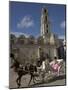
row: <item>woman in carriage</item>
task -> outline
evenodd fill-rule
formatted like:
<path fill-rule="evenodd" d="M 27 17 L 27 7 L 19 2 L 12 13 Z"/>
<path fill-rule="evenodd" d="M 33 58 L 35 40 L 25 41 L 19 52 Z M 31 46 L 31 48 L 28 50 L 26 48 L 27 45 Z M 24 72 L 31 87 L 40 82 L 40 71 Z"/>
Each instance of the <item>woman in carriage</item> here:
<path fill-rule="evenodd" d="M 54 57 L 54 60 L 51 62 L 50 63 L 51 68 L 53 72 L 57 72 L 58 77 L 59 76 L 61 65 L 59 62 L 58 64 L 57 57 Z"/>

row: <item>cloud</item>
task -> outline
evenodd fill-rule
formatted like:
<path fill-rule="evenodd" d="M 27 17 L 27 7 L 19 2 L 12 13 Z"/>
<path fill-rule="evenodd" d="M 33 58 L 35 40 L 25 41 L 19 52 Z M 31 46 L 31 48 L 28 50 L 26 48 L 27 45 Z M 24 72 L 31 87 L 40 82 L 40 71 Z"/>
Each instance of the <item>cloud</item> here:
<path fill-rule="evenodd" d="M 18 36 L 23 35 L 27 38 L 29 37 L 29 35 L 21 32 L 10 32 L 10 34 L 12 34 L 16 36 L 16 37 L 20 37 Z"/>
<path fill-rule="evenodd" d="M 27 28 L 35 26 L 34 25 L 34 19 L 33 21 L 32 17 L 28 16 L 24 16 L 18 24 L 17 22 L 17 27 L 20 28 Z"/>
<path fill-rule="evenodd" d="M 60 23 L 60 27 L 63 29 L 65 29 L 65 21 L 63 21 Z"/>
<path fill-rule="evenodd" d="M 65 39 L 65 35 L 59 35 L 58 38 L 61 39 Z"/>

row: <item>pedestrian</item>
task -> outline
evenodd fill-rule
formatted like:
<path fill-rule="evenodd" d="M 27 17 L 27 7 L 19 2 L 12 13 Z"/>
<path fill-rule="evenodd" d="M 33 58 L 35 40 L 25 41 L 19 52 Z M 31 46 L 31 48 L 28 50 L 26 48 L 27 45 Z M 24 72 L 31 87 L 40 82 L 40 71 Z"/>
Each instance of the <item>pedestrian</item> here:
<path fill-rule="evenodd" d="M 41 72 L 43 72 L 41 74 L 42 78 L 42 82 L 44 82 L 45 74 L 45 67 L 46 69 L 45 63 L 45 59 L 47 58 L 43 57 L 41 68 Z"/>

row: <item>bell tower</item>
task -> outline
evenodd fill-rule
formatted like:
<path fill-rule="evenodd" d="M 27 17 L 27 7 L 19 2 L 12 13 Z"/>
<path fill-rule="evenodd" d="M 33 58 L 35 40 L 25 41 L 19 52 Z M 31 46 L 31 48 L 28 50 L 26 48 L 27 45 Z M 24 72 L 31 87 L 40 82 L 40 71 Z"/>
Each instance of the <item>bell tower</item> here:
<path fill-rule="evenodd" d="M 48 18 L 48 10 L 44 8 L 42 8 L 41 17 L 41 36 L 43 37 L 44 41 L 44 43 L 48 43 L 49 42 L 50 34 L 50 24 Z"/>

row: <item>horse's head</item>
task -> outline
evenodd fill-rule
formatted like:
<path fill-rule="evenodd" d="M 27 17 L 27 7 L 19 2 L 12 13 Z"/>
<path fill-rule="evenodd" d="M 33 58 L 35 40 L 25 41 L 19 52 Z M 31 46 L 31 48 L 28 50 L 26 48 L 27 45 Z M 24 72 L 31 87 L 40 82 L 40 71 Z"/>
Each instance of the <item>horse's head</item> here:
<path fill-rule="evenodd" d="M 10 58 L 13 58 L 14 60 L 14 54 L 12 53 L 10 53 Z"/>

